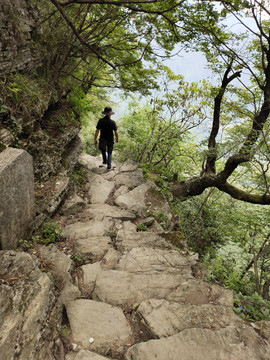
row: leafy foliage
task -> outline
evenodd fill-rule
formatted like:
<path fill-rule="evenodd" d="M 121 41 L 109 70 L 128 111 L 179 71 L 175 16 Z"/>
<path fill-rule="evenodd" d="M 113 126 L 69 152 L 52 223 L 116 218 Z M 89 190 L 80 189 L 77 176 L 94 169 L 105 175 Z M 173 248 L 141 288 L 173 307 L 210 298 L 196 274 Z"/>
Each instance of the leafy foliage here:
<path fill-rule="evenodd" d="M 255 291 L 255 293 L 249 296 L 245 296 L 241 294 L 238 294 L 235 298 L 235 312 L 245 319 L 249 321 L 255 321 L 266 320 L 270 321 L 270 301 L 268 301 L 264 299 L 259 295 Z"/>
<path fill-rule="evenodd" d="M 131 158 L 148 166 L 157 168 L 168 169 L 168 173 L 179 173 L 183 172 L 182 158 L 186 160 L 186 165 L 190 165 L 190 169 L 194 169 L 193 154 L 195 153 L 192 142 L 191 130 L 201 125 L 206 116 L 204 109 L 208 95 L 208 83 L 198 84 L 189 84 L 185 82 L 182 76 L 173 77 L 172 73 L 166 72 L 167 78 L 164 83 L 164 92 L 160 94 L 156 99 L 151 99 L 148 104 L 140 105 L 136 100 L 129 104 L 130 112 L 121 122 L 121 141 L 119 145 L 120 151 L 123 158 Z M 170 87 L 171 82 L 178 85 L 176 89 Z"/>
<path fill-rule="evenodd" d="M 49 220 L 42 225 L 41 232 L 42 236 L 40 237 L 39 242 L 47 245 L 53 243 L 55 243 L 61 239 L 62 228 L 61 227 L 59 224 L 60 223 L 54 223 Z"/>

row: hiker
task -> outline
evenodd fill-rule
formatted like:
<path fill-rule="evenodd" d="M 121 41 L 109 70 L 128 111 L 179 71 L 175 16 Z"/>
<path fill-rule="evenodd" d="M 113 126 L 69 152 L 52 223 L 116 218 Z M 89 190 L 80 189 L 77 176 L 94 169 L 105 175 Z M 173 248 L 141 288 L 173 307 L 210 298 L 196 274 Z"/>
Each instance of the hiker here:
<path fill-rule="evenodd" d="M 114 133 L 115 135 L 116 141 L 118 144 L 118 134 L 117 127 L 115 121 L 111 120 L 111 117 L 114 113 L 111 107 L 105 107 L 104 111 L 102 112 L 105 116 L 98 121 L 95 134 L 94 141 L 95 147 L 97 144 L 97 138 L 100 131 L 99 146 L 100 151 L 101 149 L 103 160 L 103 164 L 107 164 L 107 169 L 110 170 L 111 168 L 112 154 L 114 142 Z"/>

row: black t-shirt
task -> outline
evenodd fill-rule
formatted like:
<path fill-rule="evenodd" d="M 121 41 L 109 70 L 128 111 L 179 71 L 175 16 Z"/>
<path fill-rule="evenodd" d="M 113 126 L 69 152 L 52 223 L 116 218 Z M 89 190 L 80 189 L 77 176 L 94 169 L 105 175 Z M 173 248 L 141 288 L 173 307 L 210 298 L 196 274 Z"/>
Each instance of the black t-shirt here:
<path fill-rule="evenodd" d="M 114 143 L 114 136 L 113 131 L 117 131 L 117 127 L 115 121 L 111 120 L 109 116 L 106 115 L 105 117 L 100 119 L 97 124 L 96 128 L 100 130 L 100 138 L 103 139 L 107 140 L 108 143 Z"/>

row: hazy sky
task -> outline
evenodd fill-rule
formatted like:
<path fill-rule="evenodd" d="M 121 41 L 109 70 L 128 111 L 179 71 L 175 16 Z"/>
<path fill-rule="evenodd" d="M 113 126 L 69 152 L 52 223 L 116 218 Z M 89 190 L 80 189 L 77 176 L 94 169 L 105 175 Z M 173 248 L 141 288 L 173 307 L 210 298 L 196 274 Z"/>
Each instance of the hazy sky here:
<path fill-rule="evenodd" d="M 174 71 L 175 74 L 180 74 L 184 76 L 186 82 L 197 82 L 201 80 L 206 79 L 210 76 L 210 71 L 206 67 L 206 61 L 203 55 L 200 52 L 194 53 L 191 52 L 187 53 L 183 51 L 180 54 L 175 56 L 171 59 L 163 61 L 164 64 Z M 113 107 L 115 112 L 114 118 L 120 118 L 127 112 L 128 108 L 128 104 L 129 100 L 125 101 L 120 98 L 119 91 L 115 91 L 111 98 L 115 103 Z"/>
<path fill-rule="evenodd" d="M 196 53 L 192 52 L 187 53 L 183 51 L 180 54 L 169 60 L 164 61 L 164 64 L 173 70 L 176 74 L 180 74 L 184 76 L 186 81 L 191 82 L 196 82 L 203 79 L 206 79 L 210 74 L 209 70 L 206 69 L 206 61 L 204 57 L 201 53 L 197 52 Z"/>

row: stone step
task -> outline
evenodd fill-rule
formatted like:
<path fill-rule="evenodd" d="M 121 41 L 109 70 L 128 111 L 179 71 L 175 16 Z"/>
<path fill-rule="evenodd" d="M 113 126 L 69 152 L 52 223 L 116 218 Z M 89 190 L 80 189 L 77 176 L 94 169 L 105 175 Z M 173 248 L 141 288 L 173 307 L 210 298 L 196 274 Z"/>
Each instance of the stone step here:
<path fill-rule="evenodd" d="M 187 304 L 201 305 L 210 303 L 216 305 L 233 306 L 233 293 L 231 290 L 225 289 L 221 287 L 216 284 L 209 284 L 199 279 L 193 278 L 189 278 L 181 282 L 179 282 L 178 287 L 173 290 L 167 297 L 167 300 L 180 303 Z"/>
<path fill-rule="evenodd" d="M 86 222 L 82 222 L 78 221 L 79 222 L 69 225 L 67 225 L 63 230 L 63 236 L 73 240 L 84 239 L 92 237 L 106 236 L 107 233 L 112 229 L 114 225 L 114 221 L 109 217 L 102 217 L 99 219 L 92 219 Z"/>
<path fill-rule="evenodd" d="M 88 188 L 88 195 L 91 203 L 93 204 L 97 204 L 101 203 L 103 204 L 107 202 L 109 198 L 110 193 L 111 193 L 115 186 L 115 184 L 113 181 L 109 181 L 105 179 L 100 175 L 89 172 L 87 175 L 88 181 L 86 185 L 86 188 Z"/>
<path fill-rule="evenodd" d="M 199 329 L 194 328 L 185 330 L 175 335 L 169 337 L 137 344 L 132 347 L 127 351 L 126 360 L 190 360 L 265 360 L 270 358 L 270 350 L 267 346 L 266 341 L 263 342 L 261 338 L 249 327 L 244 325 L 239 330 L 232 326 L 225 327 L 219 330 Z"/>
<path fill-rule="evenodd" d="M 145 196 L 148 190 L 156 186 L 154 183 L 150 182 L 146 182 L 136 187 L 132 190 L 125 194 L 118 196 L 115 200 L 115 204 L 121 208 L 131 210 L 135 210 L 139 213 L 143 213 L 142 212 L 147 210 L 147 207 L 145 201 Z"/>
<path fill-rule="evenodd" d="M 166 297 L 178 287 L 179 283 L 185 281 L 186 277 L 181 274 L 162 272 L 164 273 L 155 273 L 157 272 L 142 274 L 136 274 L 125 271 L 111 270 L 106 270 L 100 272 L 97 276 L 94 290 L 92 296 L 94 300 L 105 302 L 113 305 L 126 306 L 133 306 L 134 303 L 139 303 L 145 300 L 153 298 L 161 299 Z"/>
<path fill-rule="evenodd" d="M 132 335 L 132 331 L 129 324 L 124 315 L 123 311 L 119 308 L 100 302 L 84 299 L 80 299 L 71 302 L 66 305 L 67 314 L 70 324 L 74 343 L 82 346 L 84 350 L 93 351 L 105 356 L 109 354 L 114 357 L 123 354 L 126 350 L 133 342 Z"/>
<path fill-rule="evenodd" d="M 86 207 L 86 208 L 85 212 L 89 212 L 93 217 L 94 218 L 99 217 L 102 215 L 104 217 L 110 217 L 116 219 L 120 219 L 124 221 L 136 219 L 136 215 L 132 212 L 127 210 L 121 209 L 120 208 L 116 206 L 112 206 L 108 204 L 91 204 Z"/>
<path fill-rule="evenodd" d="M 127 187 L 130 190 L 139 186 L 144 183 L 145 183 L 142 170 L 134 170 L 136 171 L 127 172 L 123 173 L 123 172 L 117 174 L 113 177 L 110 179 L 113 180 L 116 185 L 123 185 Z M 109 175 L 106 174 L 104 177 L 105 179 L 110 180 Z"/>
<path fill-rule="evenodd" d="M 136 318 L 138 318 L 140 322 L 147 330 L 153 338 L 157 338 L 168 337 L 176 334 L 186 329 L 195 328 L 202 328 L 214 330 L 223 328 L 232 325 L 236 326 L 241 324 L 242 320 L 235 314 L 231 307 L 223 306 L 219 306 L 208 304 L 200 305 L 185 305 L 164 300 L 151 299 L 141 303 L 135 313 Z"/>
<path fill-rule="evenodd" d="M 84 239 L 80 239 L 74 242 L 74 249 L 75 253 L 80 253 L 84 254 L 91 255 L 91 259 L 94 261 L 98 261 L 104 257 L 104 256 L 109 250 L 113 248 L 113 245 L 110 237 L 108 236 L 101 236 L 97 237 L 89 237 Z"/>
<path fill-rule="evenodd" d="M 173 249 L 173 246 L 169 243 L 157 233 L 151 232 L 145 232 L 141 231 L 137 232 L 136 225 L 129 222 L 124 222 L 121 229 L 117 232 L 116 243 L 117 249 L 122 252 L 130 250 L 134 248 L 141 247 L 148 247 L 166 249 Z"/>
<path fill-rule="evenodd" d="M 92 292 L 96 285 L 96 280 L 102 269 L 117 270 L 128 273 L 130 273 L 132 279 L 132 274 L 147 274 L 152 277 L 155 274 L 174 274 L 179 277 L 180 276 L 185 279 L 192 278 L 191 267 L 196 263 L 197 255 L 183 256 L 177 250 L 166 250 L 147 248 L 135 248 L 121 256 L 120 257 L 119 252 L 114 251 L 113 254 L 109 254 L 100 262 L 84 265 L 80 267 L 82 277 L 81 278 L 81 289 L 84 295 L 88 297 Z M 89 240 L 96 239 L 97 245 L 101 238 L 89 238 L 91 239 L 81 240 L 87 242 L 86 247 L 77 247 L 79 241 L 75 242 L 77 251 L 89 253 L 93 247 L 88 244 Z M 108 266 L 108 260 L 113 257 L 114 260 L 110 269 Z M 134 278 L 129 281 L 135 281 Z M 130 295 L 131 298 L 134 295 Z"/>
<path fill-rule="evenodd" d="M 113 359 L 102 356 L 93 352 L 81 349 L 79 352 L 71 352 L 67 353 L 66 358 L 66 360 L 113 360 Z"/>
<path fill-rule="evenodd" d="M 191 271 L 191 267 L 195 265 L 197 262 L 198 257 L 197 254 L 192 254 L 183 256 L 180 251 L 174 250 L 169 250 L 156 248 L 146 247 L 137 247 L 132 249 L 129 251 L 124 253 L 118 263 L 116 269 L 130 272 L 131 273 L 152 273 L 156 272 L 159 273 L 164 272 L 169 273 L 173 273 L 185 275 L 188 277 L 192 277 Z"/>

